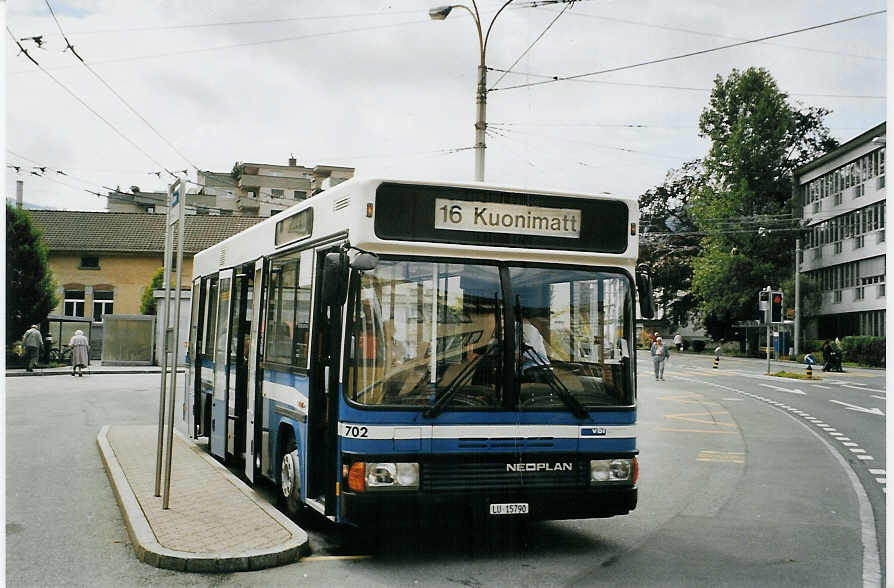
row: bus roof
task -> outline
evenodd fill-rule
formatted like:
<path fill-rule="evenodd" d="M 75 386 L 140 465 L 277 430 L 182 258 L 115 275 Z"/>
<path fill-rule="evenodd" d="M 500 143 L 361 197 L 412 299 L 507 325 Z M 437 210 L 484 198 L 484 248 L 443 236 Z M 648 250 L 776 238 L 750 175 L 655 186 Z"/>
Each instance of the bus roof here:
<path fill-rule="evenodd" d="M 409 253 L 423 255 L 503 260 L 521 260 L 634 266 L 638 252 L 638 229 L 639 215 L 637 199 L 629 196 L 597 195 L 541 189 L 528 189 L 497 184 L 382 178 L 352 178 L 313 196 L 195 255 L 193 263 L 193 277 L 204 275 L 298 247 L 303 243 L 341 234 L 346 235 L 352 245 L 378 253 Z M 471 234 L 460 230 L 441 232 L 442 238 L 429 240 L 425 238 L 381 238 L 376 230 L 382 224 L 375 219 L 377 190 L 385 184 L 406 192 L 410 186 L 419 187 L 421 192 L 431 192 L 428 212 L 415 211 L 415 218 L 422 218 L 428 226 L 436 197 L 470 199 L 475 195 L 501 194 L 503 199 L 517 197 L 536 200 L 550 205 L 579 206 L 571 198 L 593 203 L 613 203 L 614 207 L 626 206 L 624 226 L 612 223 L 615 233 L 625 235 L 622 247 L 613 251 L 594 251 L 579 247 L 574 251 L 574 239 L 556 239 L 556 246 L 541 247 L 513 244 L 498 245 L 468 241 L 462 242 L 461 236 Z M 309 231 L 297 240 L 276 242 L 277 229 L 282 230 L 284 222 L 290 219 L 299 220 L 298 214 L 311 209 L 301 217 L 303 227 L 308 215 L 311 219 Z M 506 238 L 522 239 L 527 242 L 548 242 L 548 237 L 505 236 L 517 231 L 510 229 L 495 229 Z M 586 230 L 581 233 L 588 238 L 604 232 L 608 226 L 600 216 L 599 231 Z M 556 211 L 560 208 L 541 208 L 531 209 Z M 417 202 L 411 201 L 409 208 L 417 208 Z M 581 209 L 589 205 L 581 203 Z"/>

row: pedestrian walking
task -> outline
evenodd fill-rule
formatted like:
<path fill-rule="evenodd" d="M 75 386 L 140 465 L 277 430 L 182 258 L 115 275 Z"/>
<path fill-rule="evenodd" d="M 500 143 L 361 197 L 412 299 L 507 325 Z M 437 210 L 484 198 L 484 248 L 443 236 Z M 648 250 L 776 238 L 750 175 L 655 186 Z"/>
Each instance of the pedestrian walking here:
<path fill-rule="evenodd" d="M 650 353 L 652 357 L 655 371 L 655 377 L 657 382 L 659 380 L 664 381 L 664 376 L 663 378 L 665 360 L 670 357 L 669 349 L 664 345 L 661 337 L 659 336 L 650 348 Z"/>
<path fill-rule="evenodd" d="M 680 353 L 681 352 L 683 351 L 683 339 L 680 333 L 678 332 L 675 336 L 673 340 L 674 345 Z"/>
<path fill-rule="evenodd" d="M 76 330 L 74 335 L 70 340 L 69 345 L 71 349 L 72 372 L 72 376 L 83 377 L 83 368 L 87 367 L 89 360 L 88 356 L 89 344 L 88 340 L 81 330 Z"/>
<path fill-rule="evenodd" d="M 25 333 L 23 337 L 23 344 L 25 348 L 25 357 L 26 371 L 32 372 L 37 361 L 43 346 L 43 338 L 37 325 L 33 325 Z"/>

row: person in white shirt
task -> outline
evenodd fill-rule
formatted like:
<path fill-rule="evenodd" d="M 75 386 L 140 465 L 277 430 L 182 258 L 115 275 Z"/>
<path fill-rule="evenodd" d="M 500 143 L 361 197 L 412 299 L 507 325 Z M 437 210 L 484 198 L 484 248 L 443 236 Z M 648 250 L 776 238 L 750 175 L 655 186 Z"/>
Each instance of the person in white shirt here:
<path fill-rule="evenodd" d="M 683 339 L 680 333 L 678 332 L 675 336 L 673 340 L 674 345 L 680 353 L 681 352 L 683 351 Z"/>

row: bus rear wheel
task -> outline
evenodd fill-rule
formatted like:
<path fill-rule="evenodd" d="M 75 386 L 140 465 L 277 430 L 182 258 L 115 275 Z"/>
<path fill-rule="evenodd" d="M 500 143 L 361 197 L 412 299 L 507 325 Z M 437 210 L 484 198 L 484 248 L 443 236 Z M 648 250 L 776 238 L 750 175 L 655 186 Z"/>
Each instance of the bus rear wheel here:
<path fill-rule="evenodd" d="M 281 457 L 280 474 L 280 501 L 283 509 L 291 516 L 296 516 L 301 512 L 300 489 L 300 479 L 299 458 L 295 441 L 290 438 L 286 444 Z"/>

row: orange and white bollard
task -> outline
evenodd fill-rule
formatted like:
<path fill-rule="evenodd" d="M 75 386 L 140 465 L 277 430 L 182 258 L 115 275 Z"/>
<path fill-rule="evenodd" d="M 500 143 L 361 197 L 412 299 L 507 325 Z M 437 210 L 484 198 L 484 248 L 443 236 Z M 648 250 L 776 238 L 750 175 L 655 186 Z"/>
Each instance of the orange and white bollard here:
<path fill-rule="evenodd" d="M 719 356 L 715 356 L 715 357 L 713 361 L 713 369 L 718 369 L 719 363 Z"/>

